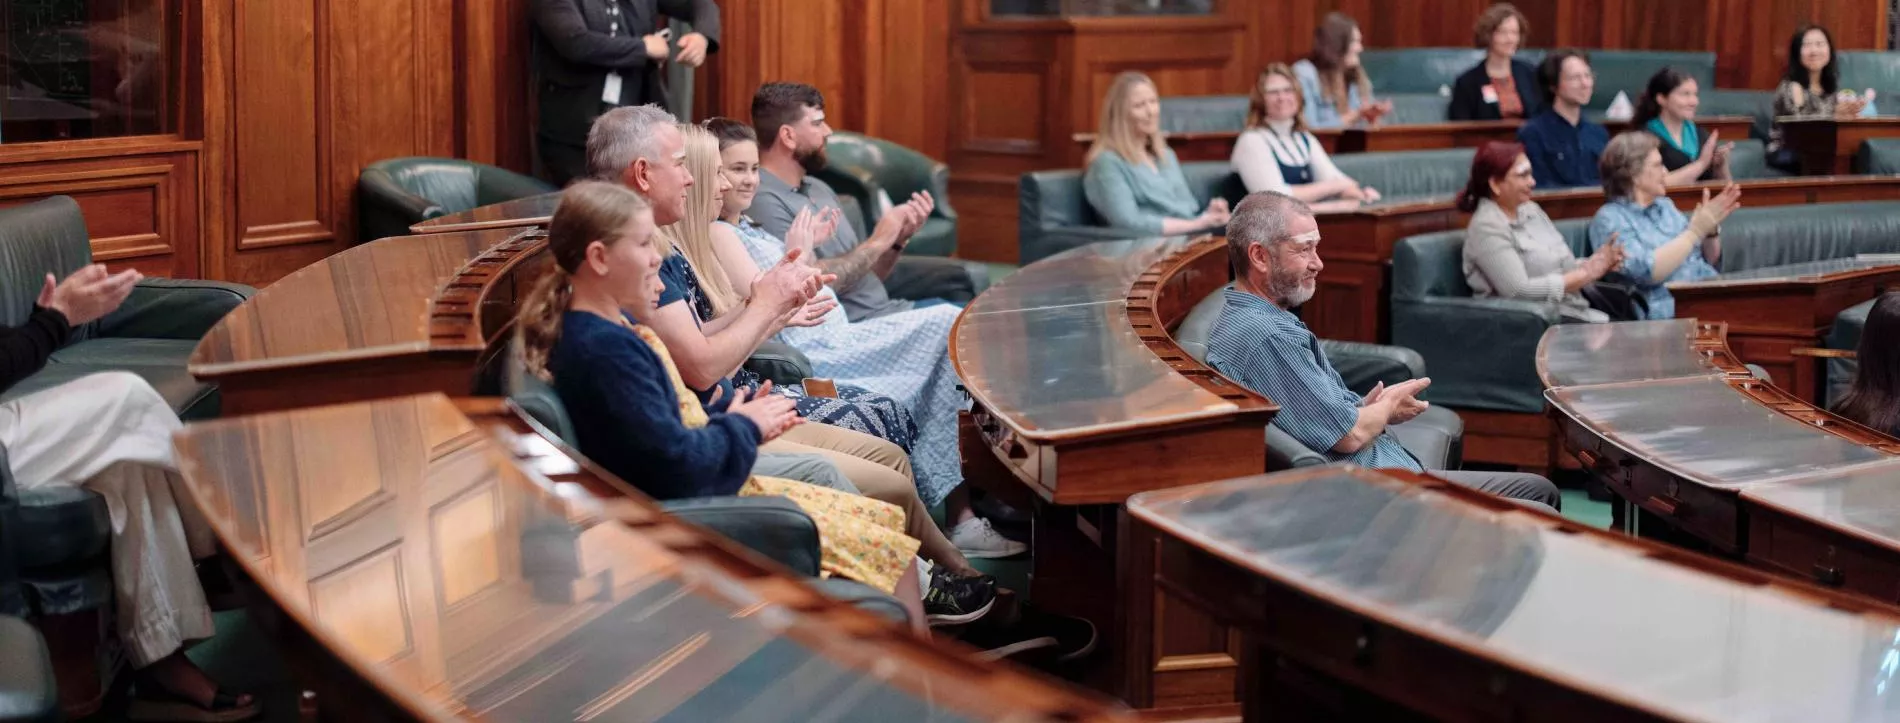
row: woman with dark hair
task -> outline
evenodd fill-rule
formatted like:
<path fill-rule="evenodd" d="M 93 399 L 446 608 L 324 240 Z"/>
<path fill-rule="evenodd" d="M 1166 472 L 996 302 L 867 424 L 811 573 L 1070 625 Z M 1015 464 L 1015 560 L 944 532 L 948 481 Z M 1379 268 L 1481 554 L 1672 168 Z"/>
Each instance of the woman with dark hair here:
<path fill-rule="evenodd" d="M 1515 59 L 1514 55 L 1529 35 L 1528 21 L 1522 13 L 1510 3 L 1498 3 L 1489 7 L 1478 19 L 1474 31 L 1475 46 L 1487 50 L 1485 59 L 1459 77 L 1453 85 L 1448 117 L 1453 121 L 1478 120 L 1528 119 L 1541 110 L 1544 99 L 1536 77 L 1536 68 L 1530 63 Z"/>
<path fill-rule="evenodd" d="M 1674 318 L 1674 300 L 1667 287 L 1670 282 L 1693 281 L 1718 276 L 1722 249 L 1720 225 L 1740 204 L 1741 189 L 1731 182 L 1713 199 L 1705 188 L 1702 201 L 1689 216 L 1681 213 L 1666 195 L 1666 175 L 1655 135 L 1639 132 L 1623 132 L 1611 140 L 1600 158 L 1600 173 L 1607 202 L 1594 216 L 1587 235 L 1594 248 L 1619 239 L 1626 247 L 1625 273 L 1641 292 L 1645 307 L 1643 319 Z"/>
<path fill-rule="evenodd" d="M 1362 121 L 1372 125 L 1392 109 L 1391 101 L 1374 101 L 1371 80 L 1360 64 L 1360 55 L 1363 50 L 1362 34 L 1356 22 L 1344 13 L 1333 12 L 1328 14 L 1315 30 L 1313 48 L 1309 55 L 1292 66 L 1306 101 L 1303 116 L 1307 126 L 1314 128 L 1334 128 L 1354 125 Z"/>
<path fill-rule="evenodd" d="M 1777 88 L 1773 104 L 1773 115 L 1777 118 L 1785 116 L 1830 116 L 1844 119 L 1859 116 L 1869 107 L 1868 99 L 1850 95 L 1843 97 L 1839 96 L 1838 70 L 1831 33 L 1819 25 L 1809 24 L 1796 31 L 1790 41 L 1786 71 Z M 1769 163 L 1785 170 L 1798 171 L 1798 160 L 1791 151 L 1783 146 L 1781 127 L 1778 121 L 1772 128 L 1767 146 Z"/>
<path fill-rule="evenodd" d="M 1698 82 L 1688 74 L 1665 66 L 1652 76 L 1637 106 L 1632 126 L 1649 132 L 1659 138 L 1661 158 L 1668 172 L 1666 183 L 1674 185 L 1703 180 L 1727 180 L 1731 177 L 1728 165 L 1733 143 L 1719 144 L 1719 130 L 1703 140 L 1693 118 L 1699 103 Z"/>
<path fill-rule="evenodd" d="M 1535 185 L 1531 164 L 1521 144 L 1491 140 L 1475 153 L 1468 186 L 1457 197 L 1457 208 L 1472 215 L 1463 249 L 1463 270 L 1474 296 L 1507 298 L 1558 304 L 1567 320 L 1610 321 L 1607 313 L 1592 308 L 1582 290 L 1622 264 L 1622 246 L 1613 238 L 1587 259 L 1576 259 L 1547 214 L 1530 197 Z"/>
<path fill-rule="evenodd" d="M 1836 413 L 1888 435 L 1900 436 L 1900 345 L 1894 342 L 1900 335 L 1900 292 L 1889 292 L 1882 295 L 1870 310 L 1857 350 L 1858 371 L 1848 392 L 1834 408 Z"/>
<path fill-rule="evenodd" d="M 1247 128 L 1237 139 L 1229 163 L 1250 192 L 1273 191 L 1287 194 L 1307 203 L 1316 212 L 1349 210 L 1381 198 L 1375 189 L 1361 186 L 1337 168 L 1318 139 L 1308 131 L 1301 116 L 1303 101 L 1296 77 L 1288 66 L 1276 62 L 1262 71 L 1251 93 Z"/>

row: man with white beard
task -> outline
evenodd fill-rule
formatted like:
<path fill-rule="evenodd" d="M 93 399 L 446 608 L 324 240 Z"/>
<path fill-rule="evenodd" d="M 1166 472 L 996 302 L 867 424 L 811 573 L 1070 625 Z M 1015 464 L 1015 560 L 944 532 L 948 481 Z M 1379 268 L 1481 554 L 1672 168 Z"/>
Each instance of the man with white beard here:
<path fill-rule="evenodd" d="M 1271 423 L 1332 462 L 1351 462 L 1363 467 L 1425 471 L 1423 466 L 1387 428 L 1412 420 L 1430 405 L 1416 397 L 1430 384 L 1429 378 L 1413 379 L 1387 387 L 1380 385 L 1363 397 L 1352 392 L 1328 360 L 1317 338 L 1291 310 L 1312 298 L 1323 263 L 1318 256 L 1319 230 L 1309 207 L 1288 195 L 1261 191 L 1247 196 L 1234 210 L 1226 233 L 1236 283 L 1223 291 L 1226 304 L 1209 334 L 1207 363 L 1216 370 L 1276 402 L 1282 409 Z M 1487 493 L 1555 508 L 1561 503 L 1558 491 L 1550 481 L 1535 475 L 1503 472 L 1431 471 L 1432 475 Z"/>

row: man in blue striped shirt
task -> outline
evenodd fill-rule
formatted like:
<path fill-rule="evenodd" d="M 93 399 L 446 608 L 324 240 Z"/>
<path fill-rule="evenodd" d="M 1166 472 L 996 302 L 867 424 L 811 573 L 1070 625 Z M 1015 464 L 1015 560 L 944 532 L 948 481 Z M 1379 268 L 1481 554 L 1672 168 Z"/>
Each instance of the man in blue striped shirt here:
<path fill-rule="evenodd" d="M 1425 471 L 1419 461 L 1389 432 L 1387 427 L 1412 420 L 1430 405 L 1416 396 L 1431 383 L 1428 377 L 1374 389 L 1363 398 L 1352 392 L 1327 358 L 1316 337 L 1290 309 L 1312 298 L 1322 265 L 1316 249 L 1321 237 L 1309 207 L 1292 197 L 1271 191 L 1249 194 L 1234 211 L 1226 232 L 1236 283 L 1224 291 L 1226 305 L 1209 334 L 1207 363 L 1218 371 L 1276 402 L 1282 408 L 1272 423 L 1303 444 L 1335 462 L 1346 461 L 1366 467 Z M 1433 470 L 1432 475 L 1485 492 L 1557 508 L 1560 500 L 1556 487 L 1545 478 L 1528 474 Z"/>

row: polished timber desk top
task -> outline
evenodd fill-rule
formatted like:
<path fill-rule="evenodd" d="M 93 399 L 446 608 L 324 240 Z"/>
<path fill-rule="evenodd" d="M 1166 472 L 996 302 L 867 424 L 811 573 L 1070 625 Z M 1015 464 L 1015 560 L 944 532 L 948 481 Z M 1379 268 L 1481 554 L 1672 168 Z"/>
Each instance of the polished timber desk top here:
<path fill-rule="evenodd" d="M 177 435 L 185 481 L 230 553 L 270 598 L 345 665 L 417 719 L 519 721 L 1099 720 L 1115 717 L 1099 704 L 1001 666 L 972 666 L 867 615 L 847 610 L 746 556 L 725 556 L 695 528 L 673 522 L 644 498 L 599 498 L 600 478 L 537 434 L 513 435 L 496 418 L 470 415 L 439 393 L 193 424 Z"/>
<path fill-rule="evenodd" d="M 1131 514 L 1272 584 L 1286 585 L 1345 610 L 1574 689 L 1676 721 L 1900 721 L 1900 618 L 1854 610 L 1812 588 L 1763 584 L 1730 567 L 1683 564 L 1642 546 L 1601 534 L 1581 534 L 1568 522 L 1505 504 L 1483 505 L 1381 472 L 1336 466 L 1146 493 L 1129 500 Z"/>
<path fill-rule="evenodd" d="M 1178 237 L 1097 243 L 1073 249 L 1028 266 L 987 289 L 966 308 L 953 333 L 954 361 L 967 389 L 977 401 L 1027 438 L 1044 439 L 1229 415 L 1239 407 L 1187 379 L 1148 349 L 1129 321 L 1127 297 L 1133 285 L 1158 262 L 1198 241 Z"/>
<path fill-rule="evenodd" d="M 512 227 L 546 225 L 558 204 L 561 194 L 554 192 L 502 202 L 446 215 L 416 223 L 409 228 L 413 234 L 424 234 Z"/>

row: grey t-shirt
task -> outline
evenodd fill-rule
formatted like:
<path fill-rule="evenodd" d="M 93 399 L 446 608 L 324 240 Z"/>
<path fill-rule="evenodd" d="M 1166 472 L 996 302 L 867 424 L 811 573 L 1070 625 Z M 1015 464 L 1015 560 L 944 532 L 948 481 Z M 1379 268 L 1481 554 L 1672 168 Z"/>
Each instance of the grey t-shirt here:
<path fill-rule="evenodd" d="M 761 169 L 759 191 L 746 214 L 770 233 L 782 239 L 786 236 L 798 212 L 809 205 L 818 210 L 841 207 L 836 193 L 827 183 L 808 175 L 796 189 L 769 171 Z M 912 309 L 915 302 L 890 297 L 882 280 L 874 273 L 866 273 L 857 283 L 839 290 L 839 297 L 850 321 L 861 321 Z M 815 246 L 818 258 L 833 258 L 850 252 L 862 242 L 851 222 L 841 220 L 834 234 Z"/>

